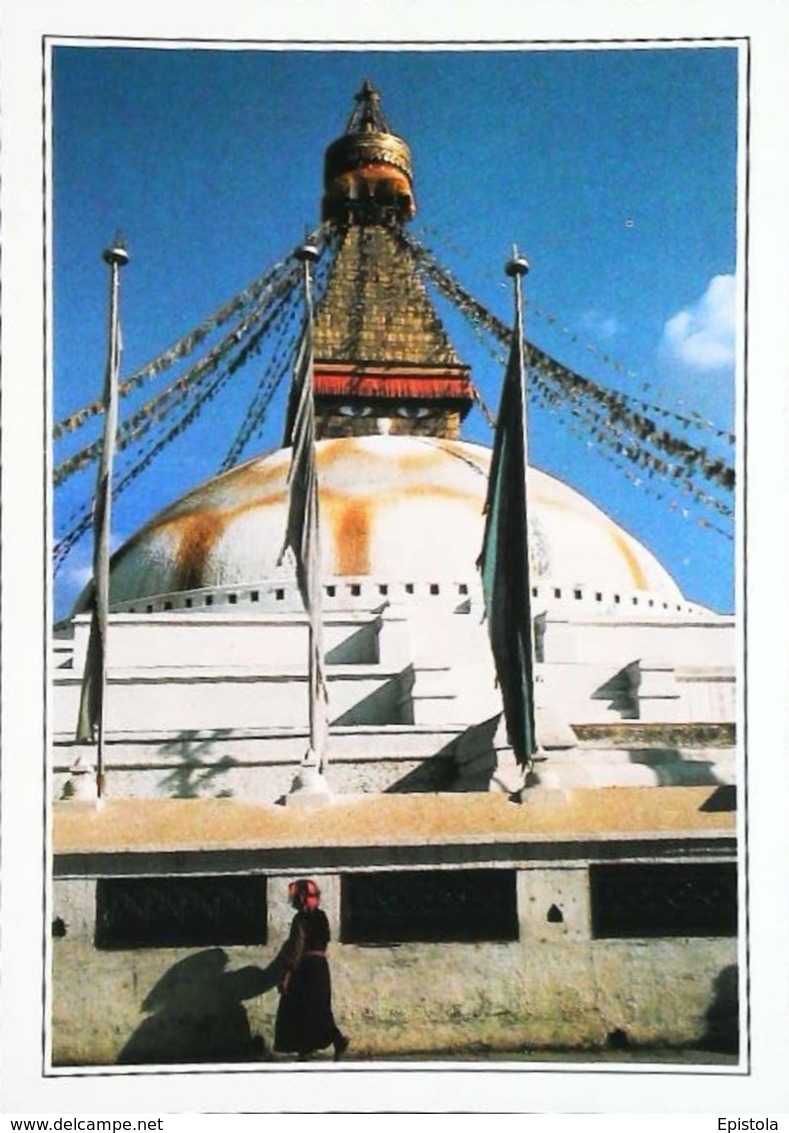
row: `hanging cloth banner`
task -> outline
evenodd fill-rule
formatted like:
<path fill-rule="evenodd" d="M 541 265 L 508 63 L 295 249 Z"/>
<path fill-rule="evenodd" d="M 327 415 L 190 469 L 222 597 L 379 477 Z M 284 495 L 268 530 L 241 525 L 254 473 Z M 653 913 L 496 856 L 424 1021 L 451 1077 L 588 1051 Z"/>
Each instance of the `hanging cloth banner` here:
<path fill-rule="evenodd" d="M 77 743 L 97 742 L 97 794 L 101 797 L 103 789 L 107 626 L 109 601 L 109 551 L 111 516 L 111 487 L 113 458 L 118 416 L 118 377 L 120 365 L 121 339 L 119 316 L 119 291 L 120 267 L 128 262 L 128 253 L 119 245 L 104 251 L 104 259 L 110 266 L 110 307 L 109 346 L 103 396 L 105 411 L 104 440 L 97 479 L 93 519 L 94 541 L 93 560 L 92 613 L 88 646 L 82 684 L 76 736 Z"/>
<path fill-rule="evenodd" d="M 309 641 L 309 710 L 310 744 L 304 763 L 324 772 L 328 734 L 328 701 L 324 665 L 321 562 L 313 380 L 313 315 L 310 272 L 310 264 L 317 254 L 309 245 L 300 252 L 304 268 L 305 322 L 296 362 L 290 412 L 289 429 L 292 452 L 289 476 L 289 508 L 285 540 L 279 562 L 289 548 L 295 557 L 297 584 L 308 619 Z"/>
<path fill-rule="evenodd" d="M 533 634 L 531 617 L 527 513 L 526 401 L 522 309 L 519 275 L 526 271 L 525 261 L 515 259 L 508 267 L 515 277 L 516 323 L 500 401 L 485 509 L 486 519 L 482 551 L 479 561 L 491 645 L 502 698 L 509 742 L 519 763 L 528 766 L 536 749 L 533 684 Z"/>

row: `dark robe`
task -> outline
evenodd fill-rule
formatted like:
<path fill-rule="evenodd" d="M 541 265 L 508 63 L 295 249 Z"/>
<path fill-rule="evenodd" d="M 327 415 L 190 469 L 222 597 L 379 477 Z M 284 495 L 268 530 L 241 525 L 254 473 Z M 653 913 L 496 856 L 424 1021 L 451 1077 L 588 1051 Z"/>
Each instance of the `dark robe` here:
<path fill-rule="evenodd" d="M 326 956 L 312 953 L 325 953 L 330 937 L 329 922 L 321 909 L 299 911 L 292 921 L 289 939 L 283 951 L 285 974 L 281 984 L 281 996 L 276 1019 L 274 1045 L 275 1051 L 307 1054 L 327 1047 L 341 1037 L 332 1013 L 330 972 Z"/>

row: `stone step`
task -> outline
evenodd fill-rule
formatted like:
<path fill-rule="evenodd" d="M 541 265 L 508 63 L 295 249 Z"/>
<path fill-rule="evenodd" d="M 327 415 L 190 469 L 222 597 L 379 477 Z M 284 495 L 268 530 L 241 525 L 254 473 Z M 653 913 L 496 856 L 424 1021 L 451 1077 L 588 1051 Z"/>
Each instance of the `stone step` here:
<path fill-rule="evenodd" d="M 299 761 L 303 756 L 308 736 L 306 729 L 204 731 L 173 733 L 153 733 L 146 736 L 110 735 L 106 745 L 106 761 L 114 765 L 141 766 L 210 765 L 217 762 L 231 760 L 239 764 L 255 764 Z M 428 726 L 393 725 L 389 727 L 339 727 L 330 731 L 329 754 L 332 761 L 368 761 L 425 760 L 437 755 L 455 743 L 465 730 L 462 726 L 440 729 Z M 56 737 L 52 761 L 57 769 L 64 770 L 72 765 L 81 751 L 91 752 L 90 746 L 77 744 L 71 735 Z"/>

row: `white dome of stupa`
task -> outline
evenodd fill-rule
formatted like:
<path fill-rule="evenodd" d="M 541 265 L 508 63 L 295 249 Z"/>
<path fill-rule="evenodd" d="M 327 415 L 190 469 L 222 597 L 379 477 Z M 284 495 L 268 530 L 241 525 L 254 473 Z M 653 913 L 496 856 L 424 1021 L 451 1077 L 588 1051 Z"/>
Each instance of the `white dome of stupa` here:
<path fill-rule="evenodd" d="M 320 440 L 317 449 L 324 581 L 355 579 L 408 587 L 455 583 L 467 594 L 478 586 L 477 560 L 481 548 L 490 450 L 476 444 L 429 437 L 374 435 Z M 293 577 L 293 562 L 278 563 L 286 529 L 290 449 L 281 449 L 249 461 L 197 487 L 155 516 L 119 549 L 112 560 L 111 604 L 124 609 L 181 608 L 183 601 L 134 606 L 140 599 L 255 586 Z M 547 602 L 584 598 L 618 614 L 653 607 L 659 612 L 694 612 L 667 571 L 649 550 L 576 490 L 537 469 L 529 469 L 529 492 L 532 587 Z"/>

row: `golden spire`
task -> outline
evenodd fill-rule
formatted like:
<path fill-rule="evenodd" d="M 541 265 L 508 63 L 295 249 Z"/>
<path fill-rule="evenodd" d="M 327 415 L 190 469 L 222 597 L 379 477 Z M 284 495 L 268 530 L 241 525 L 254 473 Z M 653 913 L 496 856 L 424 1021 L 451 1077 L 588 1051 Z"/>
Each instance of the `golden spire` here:
<path fill-rule="evenodd" d="M 364 224 L 402 224 L 414 216 L 416 209 L 413 195 L 411 153 L 405 141 L 391 132 L 380 106 L 380 95 L 366 78 L 360 90 L 355 96 L 355 106 L 348 121 L 345 134 L 330 144 L 325 153 L 324 177 L 323 218 L 341 223 Z"/>
<path fill-rule="evenodd" d="M 316 432 L 321 438 L 380 433 L 456 437 L 473 401 L 469 368 L 459 360 L 435 311 L 399 228 L 415 214 L 410 150 L 404 140 L 392 133 L 381 109 L 380 97 L 368 79 L 357 93 L 345 133 L 326 150 L 323 218 L 341 228 L 327 286 L 316 315 L 314 341 L 314 381 Z"/>

